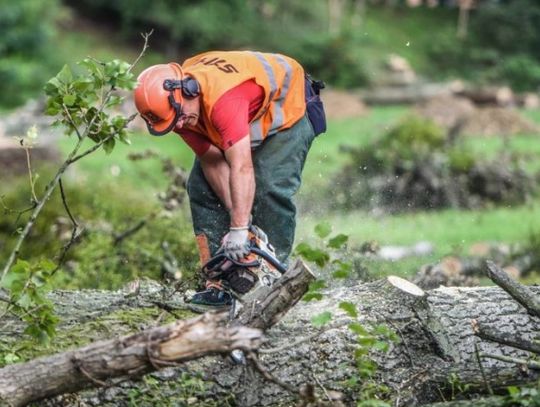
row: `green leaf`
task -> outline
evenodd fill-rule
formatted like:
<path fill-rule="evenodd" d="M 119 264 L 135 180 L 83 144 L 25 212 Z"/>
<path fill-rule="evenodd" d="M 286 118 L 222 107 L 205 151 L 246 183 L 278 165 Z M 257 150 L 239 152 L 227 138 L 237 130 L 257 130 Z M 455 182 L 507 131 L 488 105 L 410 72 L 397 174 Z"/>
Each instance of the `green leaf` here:
<path fill-rule="evenodd" d="M 353 332 L 358 335 L 365 335 L 369 334 L 367 330 L 360 324 L 355 322 L 353 323 L 348 324 L 348 328 Z"/>
<path fill-rule="evenodd" d="M 350 276 L 350 272 L 352 269 L 352 265 L 349 263 L 343 262 L 339 260 L 337 260 L 332 263 L 340 265 L 339 266 L 339 268 L 335 271 L 333 272 L 332 277 L 340 279 L 347 278 Z"/>
<path fill-rule="evenodd" d="M 24 309 L 30 309 L 33 304 L 34 306 L 34 303 L 29 295 L 25 293 L 17 300 L 17 305 Z"/>
<path fill-rule="evenodd" d="M 121 142 L 127 145 L 131 145 L 131 140 L 129 139 L 129 135 L 127 131 L 124 129 L 118 133 L 118 137 Z"/>
<path fill-rule="evenodd" d="M 117 95 L 111 95 L 106 104 L 106 107 L 112 107 L 117 106 L 121 104 L 123 100 L 123 98 Z"/>
<path fill-rule="evenodd" d="M 48 273 L 51 273 L 56 268 L 56 264 L 51 260 L 46 258 L 40 260 L 39 265 L 40 268 Z"/>
<path fill-rule="evenodd" d="M 42 273 L 40 273 L 33 275 L 31 278 L 31 282 L 38 288 L 44 286 L 47 282 L 47 280 L 40 274 Z"/>
<path fill-rule="evenodd" d="M 296 252 L 306 260 L 311 262 L 315 262 L 319 267 L 323 267 L 327 264 L 330 259 L 329 254 L 321 250 L 313 248 L 306 243 L 300 243 L 296 248 Z"/>
<path fill-rule="evenodd" d="M 325 280 L 319 279 L 314 281 L 309 284 L 309 291 L 317 291 L 321 289 L 326 288 L 326 284 Z"/>
<path fill-rule="evenodd" d="M 12 364 L 17 362 L 20 361 L 20 357 L 17 354 L 13 353 L 8 353 L 3 356 L 4 364 Z"/>
<path fill-rule="evenodd" d="M 103 145 L 103 147 L 106 153 L 106 154 L 110 154 L 113 150 L 115 146 L 115 139 L 113 138 L 109 138 Z"/>
<path fill-rule="evenodd" d="M 373 345 L 376 341 L 375 337 L 371 336 L 359 336 L 358 339 L 357 338 L 359 344 L 366 347 L 372 347 Z"/>
<path fill-rule="evenodd" d="M 332 248 L 337 249 L 341 248 L 347 242 L 349 238 L 349 236 L 344 234 L 339 234 L 331 239 L 328 243 L 328 247 Z"/>
<path fill-rule="evenodd" d="M 315 233 L 321 238 L 323 239 L 330 235 L 332 229 L 331 225 L 327 222 L 323 222 L 321 223 L 316 225 L 314 229 Z"/>
<path fill-rule="evenodd" d="M 385 352 L 387 352 L 389 349 L 389 345 L 387 342 L 383 341 L 377 341 L 373 344 L 373 348 L 380 351 Z"/>
<path fill-rule="evenodd" d="M 320 300 L 324 297 L 323 296 L 321 293 L 315 292 L 308 292 L 303 296 L 302 300 L 306 302 L 312 301 L 315 300 Z"/>
<path fill-rule="evenodd" d="M 331 313 L 327 311 L 324 312 L 315 316 L 311 318 L 311 321 L 314 326 L 319 327 L 324 325 L 330 321 L 332 317 Z"/>
<path fill-rule="evenodd" d="M 71 70 L 68 65 L 64 65 L 60 72 L 58 73 L 56 77 L 60 82 L 64 84 L 68 84 L 71 82 L 73 78 Z"/>
<path fill-rule="evenodd" d="M 339 308 L 345 311 L 349 316 L 354 318 L 358 317 L 358 314 L 355 305 L 349 302 L 340 302 L 339 304 Z"/>
<path fill-rule="evenodd" d="M 74 105 L 76 100 L 76 95 L 70 94 L 66 94 L 63 98 L 63 103 L 67 106 L 69 107 Z"/>
<path fill-rule="evenodd" d="M 338 270 L 332 273 L 332 277 L 338 279 L 344 279 L 349 277 L 349 272 L 342 270 Z"/>
<path fill-rule="evenodd" d="M 0 287 L 1 286 L 6 289 L 11 291 L 15 294 L 16 292 L 21 290 L 24 285 L 25 276 L 19 273 L 15 273 L 11 269 L 3 278 L 0 283 Z"/>
<path fill-rule="evenodd" d="M 23 273 L 26 274 L 29 272 L 30 268 L 30 263 L 26 261 L 19 259 L 11 269 L 11 272 L 21 274 Z"/>

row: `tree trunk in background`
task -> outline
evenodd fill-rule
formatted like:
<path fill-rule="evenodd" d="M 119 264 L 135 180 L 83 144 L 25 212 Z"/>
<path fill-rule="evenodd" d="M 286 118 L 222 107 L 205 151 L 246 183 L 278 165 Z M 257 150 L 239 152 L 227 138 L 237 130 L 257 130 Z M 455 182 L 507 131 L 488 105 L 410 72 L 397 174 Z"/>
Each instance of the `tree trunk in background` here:
<path fill-rule="evenodd" d="M 458 24 L 457 31 L 457 37 L 460 39 L 465 39 L 467 36 L 470 11 L 473 5 L 473 0 L 458 0 L 459 10 Z"/>

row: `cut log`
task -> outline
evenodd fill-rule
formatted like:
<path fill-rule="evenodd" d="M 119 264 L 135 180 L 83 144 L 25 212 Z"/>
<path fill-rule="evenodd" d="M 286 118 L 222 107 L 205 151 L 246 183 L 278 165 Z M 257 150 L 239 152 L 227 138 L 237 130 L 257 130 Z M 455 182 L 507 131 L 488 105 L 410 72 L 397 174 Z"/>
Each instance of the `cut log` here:
<path fill-rule="evenodd" d="M 458 93 L 458 96 L 467 98 L 477 105 L 488 106 L 499 106 L 504 107 L 509 106 L 515 103 L 515 97 L 511 89 L 508 87 L 502 86 L 504 87 L 488 87 L 468 89 L 464 89 Z"/>
<path fill-rule="evenodd" d="M 355 304 L 359 315 L 356 321 L 366 326 L 372 324 L 384 324 L 396 332 L 400 340 L 391 344 L 387 354 L 372 349 L 368 357 L 379 365 L 376 382 L 388 386 L 393 405 L 407 406 L 439 401 L 451 394 L 449 383 L 450 378 L 480 390 L 486 387 L 475 353 L 475 343 L 482 354 L 499 355 L 514 359 L 526 360 L 531 356 L 528 352 L 478 338 L 473 332 L 471 319 L 490 329 L 501 328 L 531 342 L 540 328 L 540 320 L 531 315 L 507 293 L 499 287 L 443 288 L 427 291 L 424 296 L 415 288 L 403 290 L 385 280 L 362 284 L 351 284 L 328 291 L 321 301 L 302 302 L 291 309 L 283 319 L 268 331 L 264 349 L 259 355 L 260 364 L 274 377 L 296 389 L 312 386 L 320 399 L 327 399 L 326 394 L 342 393 L 344 405 L 353 405 L 359 392 L 346 384 L 347 380 L 358 375 L 354 355 L 358 345 L 357 338 L 346 325 L 352 320 L 338 307 L 340 302 L 346 301 Z M 257 373 L 248 365 L 234 364 L 230 358 L 208 357 L 187 362 L 178 367 L 170 367 L 152 375 L 159 383 L 159 390 L 146 389 L 173 404 L 188 404 L 175 386 L 184 374 L 204 378 L 205 389 L 194 396 L 196 402 L 208 398 L 215 401 L 225 398 L 243 406 L 276 405 L 293 405 L 299 394 L 293 394 Z M 524 370 L 518 365 L 495 359 L 482 359 L 482 366 L 486 379 L 494 389 L 516 384 L 534 382 L 538 377 L 538 371 Z M 78 395 L 80 401 L 92 406 L 127 403 L 133 393 L 141 391 L 145 384 L 137 381 L 124 381 L 121 386 L 114 386 L 100 391 L 88 390 Z M 63 310 L 69 312 L 68 302 L 77 300 L 77 308 L 104 303 L 115 304 L 113 295 L 106 292 L 84 291 L 68 299 L 66 293 L 55 297 L 64 304 Z M 311 325 L 312 316 L 328 310 L 333 314 L 333 319 L 324 331 Z M 83 311 L 78 315 L 94 315 L 96 309 Z M 540 294 L 540 287 L 529 287 L 535 295 Z M 126 300 L 118 293 L 116 299 L 119 304 Z M 138 300 L 141 305 L 152 301 L 147 298 Z M 145 295 L 146 290 L 143 286 L 140 295 Z"/>
<path fill-rule="evenodd" d="M 379 87 L 362 92 L 361 96 L 363 101 L 369 105 L 384 105 L 407 104 L 416 104 L 438 96 L 449 95 L 452 93 L 450 86 L 445 84 L 415 84 L 408 86 L 397 86 Z"/>
<path fill-rule="evenodd" d="M 256 292 L 256 296 L 248 296 L 244 302 L 242 309 L 236 317 L 235 320 L 242 325 L 265 330 L 276 324 L 287 312 L 291 308 L 298 302 L 307 291 L 311 282 L 315 280 L 314 275 L 304 262 L 298 260 L 287 273 L 286 273 L 271 287 L 263 287 Z"/>

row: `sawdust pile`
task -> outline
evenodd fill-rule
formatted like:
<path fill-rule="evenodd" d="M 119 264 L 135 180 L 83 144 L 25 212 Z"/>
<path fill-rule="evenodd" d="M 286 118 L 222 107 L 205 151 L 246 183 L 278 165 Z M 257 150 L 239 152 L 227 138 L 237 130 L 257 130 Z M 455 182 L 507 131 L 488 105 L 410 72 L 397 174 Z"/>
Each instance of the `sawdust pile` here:
<path fill-rule="evenodd" d="M 323 101 L 327 119 L 340 119 L 363 116 L 367 114 L 368 110 L 367 108 L 358 95 L 350 92 L 341 91 L 329 88 L 326 88 L 321 91 L 321 97 Z"/>
<path fill-rule="evenodd" d="M 429 100 L 417 106 L 415 110 L 419 114 L 434 121 L 439 125 L 448 130 L 456 130 L 463 134 L 478 136 L 497 136 L 521 134 L 540 133 L 540 127 L 525 118 L 517 111 L 511 108 L 495 107 L 477 107 L 469 100 L 463 97 L 447 96 L 441 96 Z"/>

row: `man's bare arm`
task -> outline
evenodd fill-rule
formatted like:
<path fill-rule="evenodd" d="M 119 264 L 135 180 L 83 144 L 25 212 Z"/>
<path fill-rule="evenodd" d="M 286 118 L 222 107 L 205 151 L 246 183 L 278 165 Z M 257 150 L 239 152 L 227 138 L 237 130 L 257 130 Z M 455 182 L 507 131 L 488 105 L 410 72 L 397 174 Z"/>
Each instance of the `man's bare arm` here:
<path fill-rule="evenodd" d="M 230 168 L 229 183 L 230 187 L 231 209 L 231 227 L 243 227 L 248 225 L 250 218 L 255 192 L 255 178 L 251 152 L 250 138 L 248 134 L 231 147 L 224 152 L 225 158 Z"/>

